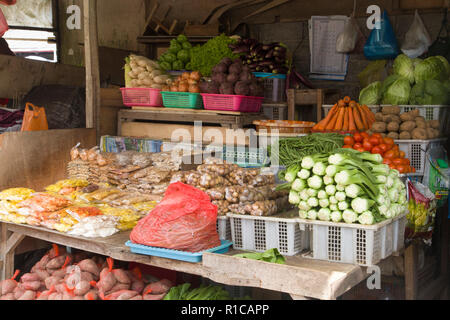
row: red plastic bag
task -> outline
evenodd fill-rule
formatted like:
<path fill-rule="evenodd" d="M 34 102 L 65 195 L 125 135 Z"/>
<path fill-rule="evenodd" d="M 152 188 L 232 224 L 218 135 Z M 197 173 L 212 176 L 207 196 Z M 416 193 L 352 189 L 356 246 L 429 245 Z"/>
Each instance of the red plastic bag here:
<path fill-rule="evenodd" d="M 4 37 L 3 36 L 9 28 L 8 24 L 5 17 L 4 16 L 1 9 L 0 10 L 0 37 Z"/>
<path fill-rule="evenodd" d="M 162 201 L 150 212 L 148 216 L 140 220 L 131 232 L 130 237 L 131 241 L 135 243 L 149 246 L 166 248 L 190 252 L 198 252 L 215 247 L 219 246 L 220 242 L 216 227 L 217 217 L 217 206 L 212 204 L 208 195 L 202 191 L 192 186 L 177 182 L 169 186 Z"/>

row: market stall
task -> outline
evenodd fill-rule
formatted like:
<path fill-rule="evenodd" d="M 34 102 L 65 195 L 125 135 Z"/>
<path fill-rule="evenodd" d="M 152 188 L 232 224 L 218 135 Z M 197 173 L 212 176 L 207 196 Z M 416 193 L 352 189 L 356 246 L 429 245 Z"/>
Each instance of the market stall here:
<path fill-rule="evenodd" d="M 162 46 L 139 53 L 130 53 L 119 67 L 124 69 L 124 84 L 118 88 L 100 88 L 97 1 L 84 0 L 84 41 L 86 76 L 86 129 L 54 130 L 0 134 L 0 153 L 7 155 L 0 171 L 0 263 L 1 269 L 0 300 L 188 300 L 205 287 L 187 289 L 192 283 L 180 283 L 142 271 L 145 265 L 197 276 L 224 286 L 248 287 L 286 293 L 293 299 L 340 299 L 366 280 L 375 269 L 385 274 L 396 267 L 401 269 L 406 300 L 446 295 L 448 288 L 448 229 L 445 208 L 449 185 L 447 152 L 445 148 L 450 120 L 450 66 L 446 58 L 437 54 L 418 59 L 396 52 L 380 58 L 373 52 L 365 53 L 372 61 L 360 75 L 366 84 L 353 96 L 332 88 L 319 88 L 295 69 L 294 51 L 282 42 L 263 42 L 250 37 L 224 34 L 204 37 L 189 37 L 182 33 L 173 36 L 176 23 L 168 30 L 159 20 L 157 27 L 170 35 L 151 37 L 139 34 L 138 42 Z M 338 57 L 323 71 L 315 59 L 322 49 L 324 58 L 335 48 L 319 48 L 314 39 L 319 31 L 311 27 L 311 78 L 345 80 L 348 57 Z M 25 273 L 15 269 L 15 256 L 29 245 L 25 239 L 39 239 L 47 251 Z M 203 145 L 206 128 L 219 134 L 240 132 L 254 128 L 259 142 L 254 145 L 246 135 L 243 143 L 223 139 L 213 145 Z M 178 144 L 170 139 L 178 128 L 195 137 L 198 122 L 205 124 L 200 136 Z M 208 300 L 234 299 L 217 286 L 209 286 Z M 105 135 L 117 136 L 123 145 L 122 150 L 106 150 Z M 339 54 L 353 52 L 338 40 Z M 440 245 L 438 258 L 429 251 L 437 241 Z M 383 28 L 390 27 L 388 17 L 383 13 Z M 391 61 L 393 67 L 379 64 L 380 59 Z M 154 18 L 154 8 L 145 26 Z"/>

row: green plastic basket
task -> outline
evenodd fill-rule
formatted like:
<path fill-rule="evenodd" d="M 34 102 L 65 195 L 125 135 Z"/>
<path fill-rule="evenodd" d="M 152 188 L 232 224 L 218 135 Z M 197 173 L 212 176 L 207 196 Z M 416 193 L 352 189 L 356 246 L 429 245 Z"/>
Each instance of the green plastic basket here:
<path fill-rule="evenodd" d="M 223 148 L 222 159 L 227 160 L 240 166 L 244 168 L 258 168 L 267 167 L 270 163 L 270 159 L 267 153 L 267 150 L 258 148 L 257 149 L 245 147 L 246 148 L 241 148 L 233 146 L 226 146 Z"/>
<path fill-rule="evenodd" d="M 162 94 L 163 102 L 164 107 L 171 108 L 199 109 L 203 109 L 203 101 L 202 97 L 199 93 L 177 92 L 172 92 L 162 91 L 161 94 Z"/>

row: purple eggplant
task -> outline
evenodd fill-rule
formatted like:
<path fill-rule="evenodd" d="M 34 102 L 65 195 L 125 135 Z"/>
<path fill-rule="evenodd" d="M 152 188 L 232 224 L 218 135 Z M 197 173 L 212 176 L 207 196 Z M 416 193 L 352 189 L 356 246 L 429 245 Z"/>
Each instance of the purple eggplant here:
<path fill-rule="evenodd" d="M 265 55 L 265 59 L 271 59 L 274 55 L 274 51 L 273 49 L 271 50 Z"/>

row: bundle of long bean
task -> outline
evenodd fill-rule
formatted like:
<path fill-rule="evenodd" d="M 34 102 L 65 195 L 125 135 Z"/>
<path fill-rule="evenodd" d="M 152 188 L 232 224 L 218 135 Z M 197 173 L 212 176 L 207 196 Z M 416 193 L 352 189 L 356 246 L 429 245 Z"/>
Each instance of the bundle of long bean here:
<path fill-rule="evenodd" d="M 280 139 L 278 153 L 273 147 L 269 147 L 269 152 L 272 158 L 274 156 L 279 158 L 279 164 L 288 167 L 292 165 L 301 163 L 304 156 L 323 153 L 328 153 L 340 148 L 344 145 L 344 136 L 336 133 L 315 133 L 299 138 L 288 138 Z"/>

